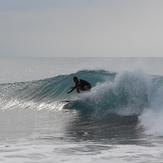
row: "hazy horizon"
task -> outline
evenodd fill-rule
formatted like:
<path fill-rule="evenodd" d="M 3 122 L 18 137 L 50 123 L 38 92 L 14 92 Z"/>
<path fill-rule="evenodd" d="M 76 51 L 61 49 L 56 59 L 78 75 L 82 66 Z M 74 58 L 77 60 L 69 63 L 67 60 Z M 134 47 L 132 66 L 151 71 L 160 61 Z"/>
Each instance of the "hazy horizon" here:
<path fill-rule="evenodd" d="M 66 58 L 12 58 L 0 58 L 0 83 L 16 82 L 20 82 L 43 79 L 56 76 L 58 75 L 62 75 L 74 73 L 78 71 L 87 70 L 104 70 L 112 72 L 120 73 L 126 71 L 140 71 L 147 74 L 154 75 L 163 75 L 162 68 L 163 70 L 163 58 L 105 58 L 96 58 L 98 57 L 90 58 L 72 58 L 68 57 Z"/>

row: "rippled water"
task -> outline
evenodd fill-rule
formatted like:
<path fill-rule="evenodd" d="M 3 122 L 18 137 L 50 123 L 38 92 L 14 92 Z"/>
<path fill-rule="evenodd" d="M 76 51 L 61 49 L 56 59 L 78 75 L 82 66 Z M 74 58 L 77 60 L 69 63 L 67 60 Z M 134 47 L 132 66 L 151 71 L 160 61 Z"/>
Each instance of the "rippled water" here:
<path fill-rule="evenodd" d="M 109 117 L 104 120 L 94 120 L 89 114 L 84 116 L 80 112 L 72 110 L 48 111 L 11 110 L 9 111 L 0 111 L 0 162 L 36 163 L 37 162 L 42 163 L 65 162 L 85 162 L 83 163 L 92 162 L 143 162 L 162 162 L 163 156 L 163 145 L 161 137 L 146 136 L 143 131 L 143 129 L 139 124 L 137 117 L 131 117 L 123 118 L 117 122 L 115 117 L 115 121 L 110 121 Z M 122 117 L 116 117 L 120 119 Z M 120 125 L 116 124 L 120 122 Z"/>

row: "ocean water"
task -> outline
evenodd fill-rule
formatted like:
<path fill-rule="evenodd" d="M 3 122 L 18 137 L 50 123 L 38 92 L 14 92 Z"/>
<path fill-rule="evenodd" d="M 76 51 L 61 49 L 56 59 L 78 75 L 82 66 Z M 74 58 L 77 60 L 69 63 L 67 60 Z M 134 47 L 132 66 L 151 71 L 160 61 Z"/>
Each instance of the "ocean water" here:
<path fill-rule="evenodd" d="M 1 58 L 0 89 L 0 162 L 9 163 L 58 163 L 62 162 L 69 163 L 74 163 L 78 162 L 87 163 L 97 162 L 103 163 L 107 162 L 116 163 L 161 163 L 163 159 L 163 95 L 163 59 L 159 58 L 56 58 L 52 59 L 34 58 L 19 59 L 13 58 Z M 90 82 L 93 87 L 91 91 L 78 94 L 75 91 L 69 95 L 67 92 L 73 84 L 72 76 L 77 76 Z"/>

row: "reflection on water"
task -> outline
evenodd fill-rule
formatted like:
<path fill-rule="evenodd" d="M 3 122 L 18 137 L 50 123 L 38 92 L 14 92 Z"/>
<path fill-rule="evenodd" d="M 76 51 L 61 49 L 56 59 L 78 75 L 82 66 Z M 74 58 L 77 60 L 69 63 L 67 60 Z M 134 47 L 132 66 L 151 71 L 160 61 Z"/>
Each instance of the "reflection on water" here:
<path fill-rule="evenodd" d="M 56 112 L 40 111 L 42 112 L 34 111 L 12 111 L 6 111 L 0 113 L 0 140 L 5 141 L 3 140 L 8 140 L 12 139 L 17 140 L 23 138 L 27 138 L 51 141 L 64 140 L 78 142 L 84 141 L 112 143 L 132 144 L 142 143 L 141 141 L 144 137 L 143 130 L 142 128 L 138 127 L 138 116 L 124 116 L 110 115 L 104 118 L 100 119 L 93 116 L 92 113 L 89 113 L 70 110 L 65 110 Z"/>
<path fill-rule="evenodd" d="M 77 111 L 70 110 L 54 111 L 26 111 L 11 110 L 9 111 L 0 112 L 0 160 L 2 162 L 9 161 L 18 162 L 16 161 L 25 162 L 34 162 L 38 161 L 44 163 L 51 163 L 55 161 L 60 162 L 66 161 L 69 162 L 76 162 L 80 159 L 86 163 L 89 158 L 90 162 L 95 162 L 91 159 L 96 159 L 100 162 L 102 160 L 106 162 L 111 159 L 113 160 L 118 157 L 121 161 L 121 156 L 126 155 L 124 159 L 130 158 L 131 162 L 131 151 L 136 157 L 138 153 L 136 151 L 142 150 L 142 152 L 147 151 L 142 158 L 146 158 L 146 154 L 152 145 L 147 139 L 147 138 L 143 133 L 143 129 L 138 126 L 138 120 L 136 116 L 122 116 L 110 115 L 101 119 L 94 117 L 92 113 L 84 113 Z M 131 145 L 136 150 L 130 151 Z M 153 158 L 157 160 L 155 156 Z"/>
<path fill-rule="evenodd" d="M 2 142 L 12 140 L 17 140 L 27 138 L 40 138 L 44 136 L 50 136 L 52 135 L 58 137 L 56 136 L 61 136 L 63 137 L 65 129 L 68 124 L 73 118 L 72 119 L 73 114 L 69 114 L 66 112 L 59 111 L 59 112 L 40 111 L 26 110 L 21 110 L 23 111 L 17 110 L 10 110 L 6 111 L 1 111 L 0 114 L 0 141 Z"/>
<path fill-rule="evenodd" d="M 78 113 L 72 122 L 71 122 L 66 131 L 67 136 L 72 138 L 73 141 L 88 141 L 109 143 L 114 144 L 114 143 L 129 144 L 136 144 L 140 142 L 142 145 L 142 142 L 141 142 L 145 135 L 143 133 L 143 129 L 140 127 L 138 127 L 138 117 L 136 116 L 128 116 L 108 115 L 107 117 L 100 119 L 95 118 L 91 113 L 84 113 L 78 112 Z"/>

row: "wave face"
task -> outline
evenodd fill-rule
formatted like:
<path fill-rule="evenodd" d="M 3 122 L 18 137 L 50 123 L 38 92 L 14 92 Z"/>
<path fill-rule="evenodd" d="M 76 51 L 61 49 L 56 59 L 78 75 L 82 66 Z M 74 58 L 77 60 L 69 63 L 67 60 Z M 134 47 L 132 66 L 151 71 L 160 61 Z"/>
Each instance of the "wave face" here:
<path fill-rule="evenodd" d="M 82 110 L 85 111 L 98 111 L 106 113 L 111 113 L 109 112 L 124 114 L 140 114 L 144 108 L 148 107 L 149 105 L 153 105 L 153 102 L 156 101 L 156 96 L 160 96 L 160 94 L 157 90 L 159 89 L 159 85 L 161 86 L 162 82 L 161 78 L 154 78 L 147 76 L 141 72 L 136 71 L 134 72 L 125 72 L 120 74 L 112 73 L 105 71 L 101 70 L 93 71 L 84 70 L 73 74 L 58 76 L 48 79 L 30 82 L 25 82 L 2 84 L 0 86 L 0 104 L 2 109 L 10 109 L 16 107 L 18 104 L 22 108 L 32 108 L 32 107 L 41 109 L 40 106 L 48 106 L 57 109 L 58 104 L 64 104 L 65 108 Z M 74 85 L 73 80 L 72 81 L 73 76 L 77 76 L 88 81 L 92 84 L 93 88 L 90 92 L 78 94 L 74 91 L 73 93 L 67 94 L 70 87 Z M 65 105 L 64 100 L 68 100 L 73 101 Z"/>
<path fill-rule="evenodd" d="M 63 102 L 59 102 L 64 100 L 65 99 L 69 99 L 74 98 L 72 97 L 77 95 L 74 91 L 73 93 L 68 95 L 67 93 L 71 86 L 75 85 L 74 84 L 72 79 L 74 75 L 89 81 L 91 82 L 92 86 L 95 86 L 98 82 L 101 83 L 107 80 L 113 80 L 115 75 L 115 73 L 111 73 L 101 70 L 96 71 L 92 71 L 84 70 L 85 71 L 80 71 L 74 74 L 57 76 L 56 77 L 43 80 L 36 81 L 30 82 L 23 82 L 15 83 L 1 84 L 0 87 L 0 103 L 1 109 L 26 108 L 31 109 L 57 109 L 63 107 Z"/>
<path fill-rule="evenodd" d="M 79 110 L 83 112 L 89 112 L 93 113 L 97 117 L 102 117 L 113 114 L 117 114 L 122 116 L 135 115 L 139 117 L 140 123 L 145 127 L 148 134 L 152 134 L 163 135 L 163 129 L 161 128 L 163 120 L 162 118 L 163 116 L 163 77 L 157 76 L 150 76 L 143 73 L 139 71 L 129 72 L 124 72 L 120 74 L 113 73 L 101 70 L 91 71 L 87 70 L 83 70 L 73 74 L 57 76 L 43 80 L 29 82 L 25 82 L 2 84 L 0 86 L 0 106 L 1 110 L 10 109 L 31 109 L 40 110 L 45 109 L 49 110 L 68 109 L 74 109 Z M 73 80 L 72 81 L 73 76 L 77 76 L 90 82 L 93 87 L 91 91 L 86 93 L 77 94 L 75 91 L 70 94 L 66 94 L 70 87 L 74 85 Z M 70 100 L 70 103 L 62 102 L 65 100 Z"/>

